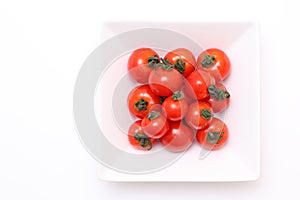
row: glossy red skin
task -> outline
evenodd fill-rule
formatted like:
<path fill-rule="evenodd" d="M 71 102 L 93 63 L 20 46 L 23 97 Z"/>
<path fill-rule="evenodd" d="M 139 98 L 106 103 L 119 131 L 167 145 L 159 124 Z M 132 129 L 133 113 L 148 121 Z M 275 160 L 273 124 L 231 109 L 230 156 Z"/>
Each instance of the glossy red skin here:
<path fill-rule="evenodd" d="M 228 129 L 228 128 L 224 122 L 217 118 L 213 118 L 212 121 L 207 129 L 203 130 L 198 130 L 196 136 L 196 138 L 199 144 L 203 147 L 210 150 L 215 150 L 219 149 L 224 146 L 228 139 L 228 134 L 229 136 Z M 223 138 L 218 140 L 218 144 L 209 143 L 206 139 L 207 137 L 208 132 L 217 132 L 221 131 L 225 133 L 222 134 Z"/>
<path fill-rule="evenodd" d="M 178 59 L 182 60 L 185 64 L 185 69 L 183 74 L 181 74 L 185 77 L 186 77 L 193 71 L 195 71 L 196 65 L 196 60 L 192 52 L 187 49 L 183 48 L 178 48 L 166 54 L 164 58 L 165 60 L 167 59 L 172 63 L 170 64 L 175 64 Z"/>
<path fill-rule="evenodd" d="M 161 112 L 160 116 L 154 119 L 150 120 L 149 120 L 146 115 L 142 120 L 141 125 L 146 135 L 152 138 L 157 139 L 161 137 L 166 133 L 169 128 L 169 123 L 168 121 L 162 113 Z"/>
<path fill-rule="evenodd" d="M 224 80 L 228 77 L 230 73 L 231 67 L 230 61 L 226 53 L 219 49 L 215 48 L 211 48 L 206 50 L 199 55 L 197 59 L 197 65 L 198 69 L 200 69 L 204 70 L 208 72 L 214 77 L 217 82 Z M 203 67 L 203 66 L 201 63 L 201 62 L 206 54 L 210 55 L 211 56 L 215 56 L 215 60 L 214 64 L 213 64 L 207 68 Z"/>
<path fill-rule="evenodd" d="M 207 102 L 201 101 L 197 101 L 199 102 L 195 102 L 190 105 L 187 113 L 185 118 L 186 122 L 191 128 L 198 129 L 203 129 L 207 127 L 209 127 L 208 126 L 212 120 L 212 116 L 210 119 L 205 119 L 201 114 L 201 110 L 206 109 L 208 109 L 213 115 L 213 111 L 211 105 Z"/>
<path fill-rule="evenodd" d="M 187 126 L 182 123 L 183 122 L 178 121 L 176 122 L 170 122 L 170 127 L 169 129 L 164 136 L 159 139 L 161 143 L 168 151 L 175 152 L 181 152 L 189 148 L 193 142 L 195 137 L 194 131 Z"/>
<path fill-rule="evenodd" d="M 223 100 L 219 100 L 219 101 L 215 98 L 211 96 L 210 97 L 208 101 L 211 105 L 214 112 L 214 113 L 218 113 L 224 111 L 228 106 L 230 102 L 230 98 L 227 98 Z M 226 91 L 227 93 L 227 91 L 226 87 L 222 84 L 221 83 L 217 83 L 215 86 L 218 88 L 219 88 Z"/>
<path fill-rule="evenodd" d="M 168 119 L 172 121 L 176 121 L 180 120 L 184 118 L 187 112 L 188 108 L 188 103 L 185 98 L 184 98 L 180 100 L 175 100 L 171 97 L 173 96 L 169 96 L 163 103 L 162 105 L 165 110 L 167 116 L 167 120 Z"/>
<path fill-rule="evenodd" d="M 207 72 L 199 70 L 197 70 L 193 72 L 186 78 L 184 89 L 185 93 L 191 98 L 194 99 L 201 100 L 205 99 L 209 97 L 208 88 L 208 86 L 213 84 L 215 83 L 214 78 L 210 76 Z"/>
<path fill-rule="evenodd" d="M 169 96 L 173 94 L 173 92 L 180 90 L 183 82 L 183 77 L 176 69 L 166 70 L 160 67 L 150 73 L 149 79 L 149 83 L 150 87 L 154 94 L 158 95 L 159 96 Z"/>
<path fill-rule="evenodd" d="M 149 110 L 153 105 L 161 103 L 160 102 L 160 98 L 153 93 L 148 85 L 142 85 L 134 88 L 129 94 L 127 100 L 128 106 L 130 113 L 139 118 L 144 118 L 149 112 Z M 139 111 L 134 107 L 135 103 L 139 101 L 141 98 L 147 102 L 148 102 L 147 109 L 148 110 L 143 110 Z"/>
<path fill-rule="evenodd" d="M 128 60 L 127 68 L 131 77 L 136 81 L 140 83 L 145 84 L 148 82 L 148 78 L 150 74 L 153 70 L 153 68 L 148 66 L 148 58 L 156 55 L 157 57 L 158 55 L 153 49 L 147 48 L 141 48 L 136 50 L 130 55 L 130 56 Z"/>
<path fill-rule="evenodd" d="M 191 97 L 187 94 L 185 88 L 184 90 L 184 86 L 182 90 L 182 91 L 184 95 L 184 99 L 187 101 L 188 105 L 189 105 L 194 102 L 197 101 L 196 97 L 194 96 L 195 97 Z"/>
<path fill-rule="evenodd" d="M 141 124 L 142 120 L 137 120 L 139 121 L 134 122 L 130 127 L 128 131 L 128 139 L 131 145 L 136 148 L 138 149 L 145 150 L 149 150 L 150 146 L 148 146 L 145 148 L 140 145 L 139 141 L 138 141 L 134 138 L 134 134 L 136 133 L 145 134 L 141 126 Z M 152 148 L 156 142 L 156 140 L 152 138 L 149 137 L 150 142 L 152 143 Z"/>

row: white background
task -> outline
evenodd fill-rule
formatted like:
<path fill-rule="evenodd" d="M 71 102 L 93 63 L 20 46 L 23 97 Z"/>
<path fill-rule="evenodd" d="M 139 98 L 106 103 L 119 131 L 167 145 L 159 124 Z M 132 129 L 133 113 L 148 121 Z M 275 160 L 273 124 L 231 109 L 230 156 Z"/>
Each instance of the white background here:
<path fill-rule="evenodd" d="M 299 54 L 300 36 L 298 7 L 295 1 L 213 1 L 155 1 L 117 1 L 110 0 L 105 3 L 98 1 L 37 1 L 30 0 L 26 1 L 0 1 L 0 176 L 0 199 L 114 199 L 154 199 L 158 198 L 187 199 L 250 199 L 283 198 L 296 199 L 298 195 L 298 180 L 300 176 L 299 148 L 300 136 L 298 115 L 300 98 L 299 85 Z M 103 40 L 100 36 L 100 24 L 104 21 L 126 21 L 124 20 L 155 21 L 182 21 L 259 20 L 261 27 L 262 116 L 262 166 L 261 177 L 257 182 L 234 183 L 111 183 L 98 180 L 96 174 L 97 162 L 84 150 L 76 133 L 72 116 L 72 94 L 77 73 L 85 59 Z"/>

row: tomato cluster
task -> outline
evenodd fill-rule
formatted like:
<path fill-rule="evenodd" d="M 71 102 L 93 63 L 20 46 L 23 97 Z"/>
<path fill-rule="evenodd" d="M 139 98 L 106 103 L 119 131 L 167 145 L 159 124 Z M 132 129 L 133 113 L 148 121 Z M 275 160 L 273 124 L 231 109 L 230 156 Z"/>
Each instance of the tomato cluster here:
<path fill-rule="evenodd" d="M 132 124 L 128 131 L 128 137 L 130 144 L 139 149 L 146 150 L 150 150 L 158 140 L 168 150 L 172 152 L 180 152 L 188 149 L 196 138 L 197 142 L 204 148 L 212 150 L 221 148 L 226 142 L 228 138 L 228 129 L 225 123 L 219 119 L 215 117 L 215 113 L 222 112 L 228 107 L 230 100 L 230 95 L 226 88 L 221 82 L 227 78 L 230 72 L 230 61 L 228 57 L 222 50 L 214 48 L 203 51 L 196 60 L 192 52 L 187 49 L 183 48 L 176 49 L 167 53 L 162 59 L 152 48 L 141 48 L 134 51 L 130 56 L 128 62 L 128 71 L 133 80 L 141 84 L 133 89 L 128 96 L 128 106 L 130 113 L 140 119 Z"/>

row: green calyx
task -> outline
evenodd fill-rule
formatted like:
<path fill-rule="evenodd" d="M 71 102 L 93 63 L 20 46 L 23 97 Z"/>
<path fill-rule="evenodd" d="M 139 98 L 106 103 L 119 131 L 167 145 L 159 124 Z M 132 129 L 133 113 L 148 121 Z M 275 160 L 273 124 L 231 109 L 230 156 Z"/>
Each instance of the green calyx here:
<path fill-rule="evenodd" d="M 150 147 L 146 150 L 148 150 L 152 149 L 152 144 L 147 135 L 146 135 L 142 133 L 135 133 L 134 136 L 135 140 L 136 140 L 140 143 L 141 147 L 146 148 L 149 146 Z"/>
<path fill-rule="evenodd" d="M 139 111 L 146 110 L 147 110 L 148 102 L 141 98 L 141 99 L 134 104 L 134 108 Z"/>
<path fill-rule="evenodd" d="M 178 59 L 174 65 L 177 70 L 182 74 L 185 72 L 185 62 L 181 61 L 183 60 Z"/>
<path fill-rule="evenodd" d="M 218 101 L 219 101 L 230 98 L 230 96 L 229 92 L 226 91 L 222 89 L 218 88 L 214 85 L 212 85 L 208 87 L 208 91 L 210 95 L 211 96 L 217 100 Z"/>
<path fill-rule="evenodd" d="M 174 100 L 180 100 L 184 98 L 184 94 L 180 91 L 177 91 L 173 93 L 172 98 Z"/>
<path fill-rule="evenodd" d="M 207 68 L 213 65 L 215 61 L 215 56 L 211 56 L 207 54 L 205 56 L 204 54 L 203 60 L 202 58 L 201 63 L 202 67 Z"/>
<path fill-rule="evenodd" d="M 161 57 L 161 62 L 162 62 L 160 66 L 161 66 L 162 69 L 167 70 L 171 70 L 175 68 L 175 66 L 171 64 L 171 63 L 167 58 L 166 60 L 162 58 Z"/>
<path fill-rule="evenodd" d="M 208 109 L 202 109 L 201 112 L 200 111 L 202 117 L 206 120 L 208 120 L 213 117 L 213 113 Z"/>
<path fill-rule="evenodd" d="M 165 70 L 171 70 L 175 68 L 176 70 L 182 74 L 184 73 L 185 69 L 185 62 L 184 62 L 180 59 L 177 60 L 175 64 L 173 64 L 167 59 L 160 58 L 160 59 L 155 55 L 156 56 L 149 57 L 148 60 L 148 65 L 153 68 L 156 69 L 159 67 L 160 67 Z"/>
<path fill-rule="evenodd" d="M 158 118 L 160 115 L 160 113 L 156 111 L 150 111 L 152 112 L 148 113 L 146 117 L 150 120 L 152 120 Z"/>
<path fill-rule="evenodd" d="M 157 56 L 153 56 L 148 58 L 148 65 L 153 68 L 156 69 L 159 67 L 160 67 L 165 70 L 171 70 L 175 68 L 182 74 L 184 73 L 185 69 L 185 64 L 182 60 L 178 59 L 175 64 L 172 64 L 168 59 L 164 59 L 162 58 L 159 60 Z"/>
<path fill-rule="evenodd" d="M 223 136 L 224 132 L 220 131 L 218 132 L 208 132 L 206 139 L 206 141 L 212 144 L 219 144 L 218 141 L 223 138 Z"/>
<path fill-rule="evenodd" d="M 148 66 L 154 68 L 156 68 L 158 63 L 159 63 L 159 57 L 156 55 L 149 57 L 148 60 Z"/>

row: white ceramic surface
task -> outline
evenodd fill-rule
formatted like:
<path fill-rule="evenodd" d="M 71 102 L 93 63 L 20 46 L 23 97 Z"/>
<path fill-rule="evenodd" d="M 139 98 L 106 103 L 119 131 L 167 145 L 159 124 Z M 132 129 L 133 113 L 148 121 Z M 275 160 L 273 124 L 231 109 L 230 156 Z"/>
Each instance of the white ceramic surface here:
<path fill-rule="evenodd" d="M 260 92 L 259 43 L 258 24 L 249 22 L 245 23 L 208 23 L 186 24 L 150 24 L 146 25 L 129 23 L 128 25 L 108 24 L 103 28 L 103 36 L 115 35 L 121 32 L 134 29 L 147 27 L 164 28 L 178 32 L 189 37 L 204 48 L 216 47 L 225 51 L 228 55 L 231 61 L 232 67 L 231 76 L 224 82 L 231 94 L 231 102 L 230 106 L 226 112 L 225 121 L 229 128 L 230 136 L 227 144 L 220 150 L 211 152 L 205 159 L 199 159 L 200 146 L 195 142 L 189 150 L 178 160 L 173 164 L 159 171 L 153 173 L 136 175 L 118 172 L 101 165 L 99 165 L 98 174 L 101 179 L 111 181 L 175 181 L 198 182 L 243 181 L 247 181 L 256 180 L 260 174 Z M 112 102 L 117 88 L 122 84 L 122 88 L 128 88 L 128 92 L 135 84 L 126 75 L 126 66 L 128 55 L 124 55 L 112 62 L 112 63 L 106 71 L 95 92 L 95 112 L 98 123 L 103 133 L 112 144 L 121 149 L 130 153 L 142 154 L 146 152 L 134 150 L 129 144 L 126 136 L 122 130 L 126 130 L 132 121 L 126 107 L 126 102 L 127 96 L 119 100 L 121 110 L 124 106 L 122 116 L 128 116 L 125 120 L 120 123 L 116 123 L 117 120 L 112 111 Z M 162 147 L 158 145 L 152 150 L 159 151 Z M 164 50 L 159 52 L 163 54 Z"/>

